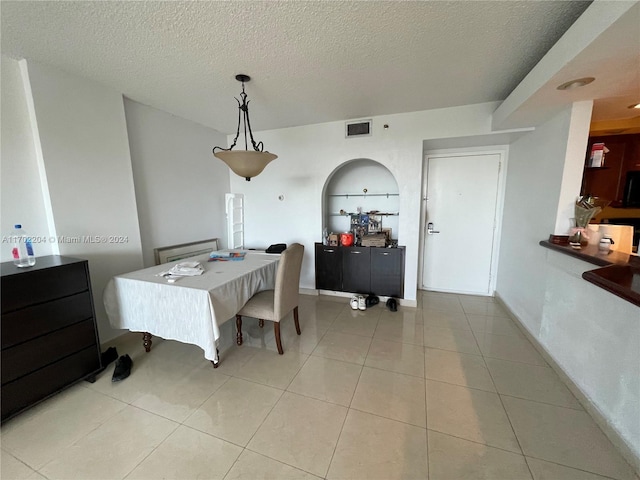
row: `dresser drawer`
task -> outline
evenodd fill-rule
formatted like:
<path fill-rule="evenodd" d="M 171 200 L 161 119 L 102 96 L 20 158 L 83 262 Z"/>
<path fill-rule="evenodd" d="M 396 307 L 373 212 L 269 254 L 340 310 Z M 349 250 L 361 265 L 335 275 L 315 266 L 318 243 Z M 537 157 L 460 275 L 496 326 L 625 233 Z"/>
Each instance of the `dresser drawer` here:
<path fill-rule="evenodd" d="M 96 372 L 100 366 L 99 358 L 95 347 L 89 347 L 24 377 L 2 386 L 1 416 L 3 421 L 30 406 L 46 398 L 52 394 Z"/>
<path fill-rule="evenodd" d="M 26 308 L 3 315 L 1 321 L 1 344 L 3 350 L 7 348 L 45 334 L 93 317 L 92 301 L 91 294 L 87 291 L 85 292 L 31 307 Z"/>
<path fill-rule="evenodd" d="M 89 346 L 93 346 L 93 351 L 99 364 L 96 335 L 92 318 L 81 322 L 15 346 L 2 351 L 1 373 L 3 389 L 5 384 L 33 372 L 38 369 L 46 366 L 75 353 Z"/>
<path fill-rule="evenodd" d="M 53 300 L 85 291 L 89 289 L 86 261 L 82 261 L 43 269 L 25 272 L 17 275 L 3 276 L 1 285 L 2 295 L 2 314 L 17 310 L 28 306 Z"/>

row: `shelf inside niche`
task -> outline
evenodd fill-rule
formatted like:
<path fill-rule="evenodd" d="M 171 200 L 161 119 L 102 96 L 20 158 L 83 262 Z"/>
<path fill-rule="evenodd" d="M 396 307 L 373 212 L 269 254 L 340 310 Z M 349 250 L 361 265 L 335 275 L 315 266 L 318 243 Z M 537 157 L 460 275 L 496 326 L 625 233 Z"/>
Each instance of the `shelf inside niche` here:
<path fill-rule="evenodd" d="M 342 194 L 327 194 L 328 197 L 370 197 L 395 197 L 399 196 L 399 193 L 357 193 L 353 194 L 349 193 Z"/>
<path fill-rule="evenodd" d="M 399 216 L 399 212 L 393 213 L 379 213 L 381 212 L 373 213 L 367 213 L 363 212 L 362 215 L 386 216 Z M 336 217 L 349 217 L 352 215 L 356 215 L 359 213 L 355 212 L 350 212 L 345 214 L 337 213 L 329 213 L 329 216 Z"/>

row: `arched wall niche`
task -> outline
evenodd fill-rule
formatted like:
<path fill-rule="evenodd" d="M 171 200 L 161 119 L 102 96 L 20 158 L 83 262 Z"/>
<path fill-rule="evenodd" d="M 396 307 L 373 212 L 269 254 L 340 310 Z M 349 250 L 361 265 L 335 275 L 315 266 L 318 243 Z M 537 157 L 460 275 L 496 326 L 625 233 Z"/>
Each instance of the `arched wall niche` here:
<path fill-rule="evenodd" d="M 328 177 L 324 185 L 322 206 L 323 214 L 323 227 L 330 233 L 337 233 L 350 231 L 350 213 L 357 213 L 360 206 L 362 213 L 367 213 L 377 210 L 381 216 L 383 228 L 391 228 L 392 238 L 397 239 L 399 223 L 398 217 L 400 201 L 398 184 L 393 174 L 383 165 L 375 160 L 364 158 L 348 160 L 335 169 Z M 347 214 L 340 214 L 341 210 Z"/>

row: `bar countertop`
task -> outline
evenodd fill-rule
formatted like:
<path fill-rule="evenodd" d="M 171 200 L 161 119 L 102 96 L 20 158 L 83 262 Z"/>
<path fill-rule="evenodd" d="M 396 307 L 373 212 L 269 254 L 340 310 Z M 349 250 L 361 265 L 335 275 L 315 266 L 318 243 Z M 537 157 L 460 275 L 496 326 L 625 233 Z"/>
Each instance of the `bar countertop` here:
<path fill-rule="evenodd" d="M 595 245 L 589 246 L 576 250 L 569 246 L 554 244 L 548 241 L 541 241 L 539 245 L 582 260 L 601 267 L 596 269 L 584 272 L 582 278 L 640 307 L 640 256 L 613 251 L 606 253 L 601 253 Z"/>

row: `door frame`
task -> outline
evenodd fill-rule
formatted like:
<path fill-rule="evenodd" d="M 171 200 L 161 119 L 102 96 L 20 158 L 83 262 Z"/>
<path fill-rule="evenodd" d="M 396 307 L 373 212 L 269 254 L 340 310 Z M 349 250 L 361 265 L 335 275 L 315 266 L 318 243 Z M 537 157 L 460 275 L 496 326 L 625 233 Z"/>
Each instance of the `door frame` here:
<path fill-rule="evenodd" d="M 500 246 L 500 242 L 506 184 L 509 145 L 493 145 L 485 147 L 476 147 L 445 149 L 437 149 L 425 151 L 422 168 L 421 204 L 420 213 L 420 227 L 418 265 L 418 290 L 424 290 L 423 282 L 424 258 L 424 249 L 426 237 L 426 229 L 428 166 L 429 159 L 457 156 L 466 156 L 496 154 L 500 156 L 500 167 L 499 171 L 495 212 L 495 222 L 493 236 L 493 245 L 491 255 L 491 260 L 489 290 L 488 296 L 495 296 Z M 451 291 L 442 293 L 464 293 Z"/>

